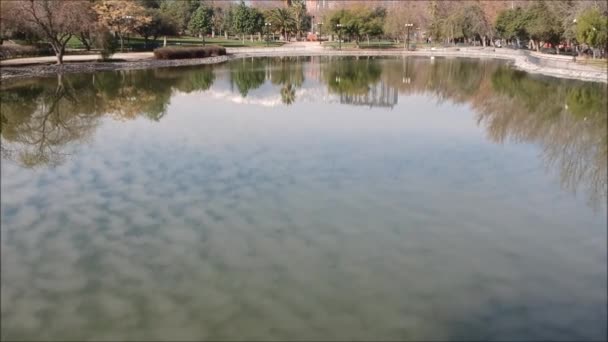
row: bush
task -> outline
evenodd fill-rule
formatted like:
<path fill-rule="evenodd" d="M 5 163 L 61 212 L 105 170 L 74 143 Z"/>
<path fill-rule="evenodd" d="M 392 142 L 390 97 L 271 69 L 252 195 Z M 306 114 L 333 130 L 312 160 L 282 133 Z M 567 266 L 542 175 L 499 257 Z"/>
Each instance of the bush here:
<path fill-rule="evenodd" d="M 219 46 L 206 46 L 202 47 L 167 47 L 159 48 L 154 50 L 154 55 L 156 59 L 180 59 L 201 58 L 219 56 L 226 55 L 226 48 Z"/>
<path fill-rule="evenodd" d="M 95 32 L 94 31 L 93 38 L 93 47 L 100 49 L 100 52 L 102 60 L 109 60 L 111 56 L 115 53 L 117 46 L 114 37 L 109 30 L 105 28 L 101 28 Z"/>

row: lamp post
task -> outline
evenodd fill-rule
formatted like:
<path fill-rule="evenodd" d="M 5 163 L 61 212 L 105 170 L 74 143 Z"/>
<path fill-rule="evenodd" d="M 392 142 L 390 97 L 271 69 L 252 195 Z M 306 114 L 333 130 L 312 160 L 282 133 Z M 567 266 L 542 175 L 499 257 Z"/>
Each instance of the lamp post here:
<path fill-rule="evenodd" d="M 266 36 L 266 44 L 268 48 L 269 45 L 269 32 L 271 25 L 271 23 L 267 22 L 265 22 Z"/>
<path fill-rule="evenodd" d="M 343 26 L 342 24 L 338 23 L 336 26 L 338 30 L 339 40 L 339 50 L 341 50 L 341 30 Z"/>
<path fill-rule="evenodd" d="M 319 44 L 322 44 L 322 39 L 321 41 L 322 34 L 321 32 L 323 23 L 319 22 L 318 24 L 317 22 L 319 33 Z"/>
<path fill-rule="evenodd" d="M 405 26 L 407 30 L 407 34 L 406 38 L 404 42 L 404 49 L 409 50 L 409 46 L 410 28 L 414 26 L 413 25 L 412 23 L 407 23 L 403 26 Z"/>
<path fill-rule="evenodd" d="M 133 16 L 127 15 L 128 16 L 123 16 L 121 19 L 128 23 L 133 19 Z M 130 45 L 129 28 L 128 30 L 127 28 L 127 45 Z M 122 37 L 121 39 L 121 52 L 124 51 L 124 47 L 122 43 Z M 131 25 L 127 25 L 130 29 Z"/>

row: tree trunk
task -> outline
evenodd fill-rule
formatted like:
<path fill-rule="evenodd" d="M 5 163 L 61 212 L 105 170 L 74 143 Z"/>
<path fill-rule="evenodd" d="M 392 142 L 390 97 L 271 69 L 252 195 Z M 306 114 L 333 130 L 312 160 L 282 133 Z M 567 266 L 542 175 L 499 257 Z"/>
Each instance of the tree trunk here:
<path fill-rule="evenodd" d="M 165 35 L 163 39 L 163 47 L 166 47 L 167 45 L 167 36 Z"/>
<path fill-rule="evenodd" d="M 55 49 L 57 61 L 58 66 L 59 65 L 63 64 L 63 60 L 65 48 L 64 47 L 60 47 Z"/>
<path fill-rule="evenodd" d="M 124 52 L 124 44 L 123 35 L 121 34 L 119 34 L 120 46 L 121 53 L 122 52 Z"/>
<path fill-rule="evenodd" d="M 202 35 L 202 41 L 204 47 L 206 45 L 205 38 L 205 34 Z"/>
<path fill-rule="evenodd" d="M 245 35 L 243 32 L 242 37 L 242 44 L 245 45 Z"/>
<path fill-rule="evenodd" d="M 559 45 L 555 45 L 556 53 L 558 56 L 560 54 L 559 47 Z"/>
<path fill-rule="evenodd" d="M 483 36 L 482 39 L 482 46 L 485 47 L 486 47 L 486 36 Z"/>

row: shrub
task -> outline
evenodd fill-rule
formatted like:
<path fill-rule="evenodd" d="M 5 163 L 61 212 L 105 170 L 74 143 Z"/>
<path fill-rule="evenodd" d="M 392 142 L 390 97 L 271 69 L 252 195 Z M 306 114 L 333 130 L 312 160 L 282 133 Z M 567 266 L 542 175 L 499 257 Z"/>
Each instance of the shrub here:
<path fill-rule="evenodd" d="M 167 47 L 159 48 L 154 50 L 154 55 L 156 59 L 180 59 L 199 58 L 212 57 L 217 56 L 226 55 L 226 48 L 219 46 L 205 46 L 203 47 Z"/>
<path fill-rule="evenodd" d="M 108 29 L 104 28 L 99 28 L 93 35 L 93 46 L 99 49 L 101 56 L 102 60 L 109 60 L 111 56 L 115 53 L 117 46 L 113 35 Z"/>

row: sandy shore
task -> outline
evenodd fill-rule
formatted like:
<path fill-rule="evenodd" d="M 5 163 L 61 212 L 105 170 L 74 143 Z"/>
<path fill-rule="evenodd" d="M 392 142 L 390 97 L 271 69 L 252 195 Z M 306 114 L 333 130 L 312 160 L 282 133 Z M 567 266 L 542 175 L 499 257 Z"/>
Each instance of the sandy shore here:
<path fill-rule="evenodd" d="M 48 64 L 53 57 L 41 57 L 22 59 L 8 60 L 0 62 L 0 80 L 46 76 L 61 73 L 74 73 L 121 70 L 130 70 L 191 65 L 218 64 L 234 58 L 251 57 L 294 56 L 407 56 L 493 58 L 511 61 L 515 68 L 531 73 L 555 77 L 608 83 L 608 73 L 606 69 L 582 65 L 573 62 L 571 57 L 542 55 L 528 52 L 505 49 L 481 48 L 465 48 L 425 49 L 413 51 L 393 50 L 341 50 L 325 49 L 315 43 L 296 43 L 278 48 L 237 48 L 227 49 L 230 55 L 200 59 L 178 60 L 154 60 L 151 52 L 145 53 L 128 53 L 118 54 L 113 57 L 124 61 L 117 62 L 94 62 L 95 56 L 74 56 L 63 65 Z"/>

